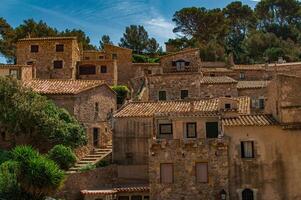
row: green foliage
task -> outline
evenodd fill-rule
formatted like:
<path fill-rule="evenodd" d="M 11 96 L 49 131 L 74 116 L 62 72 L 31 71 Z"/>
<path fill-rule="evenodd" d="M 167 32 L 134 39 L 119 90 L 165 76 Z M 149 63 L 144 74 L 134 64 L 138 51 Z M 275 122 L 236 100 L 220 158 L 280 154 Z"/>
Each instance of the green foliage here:
<path fill-rule="evenodd" d="M 278 57 L 282 57 L 287 61 L 299 61 L 301 53 L 301 3 L 296 0 L 263 0 L 258 2 L 254 11 L 247 5 L 242 4 L 240 1 L 235 1 L 226 6 L 223 10 L 215 9 L 195 8 L 197 7 L 184 8 L 174 14 L 173 20 L 176 24 L 175 33 L 181 33 L 184 37 L 168 41 L 168 44 L 174 45 L 176 49 L 180 49 L 190 47 L 199 47 L 201 50 L 201 57 L 205 60 L 213 61 L 220 60 L 225 60 L 228 54 L 233 54 L 235 63 L 251 63 L 274 62 L 278 60 Z"/>
<path fill-rule="evenodd" d="M 96 165 L 90 164 L 87 165 L 79 169 L 81 170 L 78 171 L 82 172 L 85 172 L 96 169 Z"/>
<path fill-rule="evenodd" d="M 54 103 L 50 101 L 45 97 L 37 94 L 23 87 L 15 80 L 1 77 L 0 80 L 0 123 L 5 125 L 4 127 L 6 131 L 12 134 L 34 134 L 35 136 L 33 142 L 38 142 L 36 141 L 45 139 L 54 144 L 63 144 L 67 146 L 74 147 L 80 146 L 86 144 L 87 139 L 83 128 L 66 110 L 58 108 Z"/>
<path fill-rule="evenodd" d="M 104 160 L 102 160 L 97 163 L 96 164 L 96 168 L 100 168 L 109 166 L 109 162 Z"/>
<path fill-rule="evenodd" d="M 72 166 L 74 165 L 76 161 L 76 157 L 71 148 L 63 146 L 64 145 L 55 145 L 48 153 L 48 157 L 59 165 L 61 169 L 67 170 Z"/>
<path fill-rule="evenodd" d="M 127 27 L 126 28 L 125 33 L 124 33 L 122 38 L 120 40 L 119 46 L 132 49 L 134 53 L 138 54 L 147 53 L 154 54 L 158 53 L 159 49 L 159 45 L 155 39 L 156 38 L 149 38 L 148 33 L 143 26 L 138 25 L 131 25 Z"/>
<path fill-rule="evenodd" d="M 64 178 L 64 172 L 60 170 L 57 164 L 53 161 L 39 154 L 37 151 L 30 147 L 26 146 L 19 146 L 12 150 L 11 154 L 12 154 L 11 160 L 5 162 L 0 165 L 0 195 L 5 198 L 15 200 L 19 199 L 30 200 L 40 200 L 44 199 L 48 195 L 53 193 L 62 185 Z"/>
<path fill-rule="evenodd" d="M 119 85 L 117 86 L 113 86 L 111 87 L 113 91 L 114 90 L 117 94 L 117 104 L 123 104 L 124 102 L 124 101 L 129 93 L 130 92 L 128 88 L 126 87 L 128 86 Z"/>
<path fill-rule="evenodd" d="M 109 35 L 103 35 L 99 43 L 100 43 L 100 45 L 99 49 L 104 49 L 104 45 L 107 44 L 113 44 L 113 42 L 111 40 Z"/>
<path fill-rule="evenodd" d="M 149 57 L 151 56 L 145 55 L 133 54 L 132 61 L 134 63 L 157 63 L 161 60 L 160 59 L 159 57 L 155 58 Z"/>
<path fill-rule="evenodd" d="M 3 150 L 0 149 L 0 165 L 5 162 L 11 159 L 11 155 L 10 152 Z"/>

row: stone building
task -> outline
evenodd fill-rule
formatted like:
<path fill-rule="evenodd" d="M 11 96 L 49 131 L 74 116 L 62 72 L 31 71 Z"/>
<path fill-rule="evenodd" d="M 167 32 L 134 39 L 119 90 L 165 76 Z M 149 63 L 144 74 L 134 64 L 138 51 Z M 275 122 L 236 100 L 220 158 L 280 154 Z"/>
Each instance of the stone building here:
<path fill-rule="evenodd" d="M 30 65 L 12 65 L 6 64 L 4 65 L 0 65 L 0 78 L 1 76 L 6 77 L 12 77 L 18 79 L 16 80 L 26 81 L 30 80 L 34 78 L 35 78 L 35 72 L 34 68 Z"/>
<path fill-rule="evenodd" d="M 35 79 L 35 80 L 24 82 L 24 86 L 30 88 L 34 91 L 40 94 L 45 95 L 52 100 L 60 107 L 64 108 L 80 122 L 85 126 L 88 137 L 89 146 L 100 147 L 104 147 L 110 144 L 112 136 L 111 129 L 110 119 L 113 113 L 116 109 L 116 93 L 110 89 L 110 88 L 104 81 L 82 80 L 41 80 Z"/>
<path fill-rule="evenodd" d="M 80 60 L 80 49 L 76 37 L 47 37 L 45 38 L 27 38 L 18 40 L 17 45 L 16 52 L 17 64 L 22 65 L 30 64 L 34 66 L 36 70 L 36 78 L 43 79 L 75 79 L 77 62 Z"/>

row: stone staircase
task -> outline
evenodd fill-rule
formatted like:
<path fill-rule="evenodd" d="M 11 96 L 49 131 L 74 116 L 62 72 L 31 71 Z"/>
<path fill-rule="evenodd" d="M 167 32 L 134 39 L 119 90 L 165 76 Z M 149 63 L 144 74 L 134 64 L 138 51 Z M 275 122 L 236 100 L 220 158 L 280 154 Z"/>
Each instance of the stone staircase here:
<path fill-rule="evenodd" d="M 112 152 L 112 147 L 113 146 L 109 145 L 105 148 L 96 148 L 91 152 L 80 160 L 76 162 L 76 164 L 67 171 L 66 174 L 71 174 L 79 172 L 80 169 L 88 165 L 92 165 L 95 164 L 100 161 L 108 157 Z"/>

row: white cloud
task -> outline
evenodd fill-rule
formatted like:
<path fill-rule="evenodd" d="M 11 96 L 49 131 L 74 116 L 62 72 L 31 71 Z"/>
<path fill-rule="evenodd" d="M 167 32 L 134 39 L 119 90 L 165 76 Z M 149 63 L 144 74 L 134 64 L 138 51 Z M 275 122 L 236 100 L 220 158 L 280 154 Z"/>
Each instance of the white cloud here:
<path fill-rule="evenodd" d="M 158 17 L 156 18 L 152 18 L 144 22 L 144 25 L 146 29 L 147 30 L 152 34 L 158 37 L 160 37 L 164 39 L 173 38 L 175 37 L 175 34 L 173 32 L 174 24 L 166 20 L 166 19 L 162 17 Z"/>

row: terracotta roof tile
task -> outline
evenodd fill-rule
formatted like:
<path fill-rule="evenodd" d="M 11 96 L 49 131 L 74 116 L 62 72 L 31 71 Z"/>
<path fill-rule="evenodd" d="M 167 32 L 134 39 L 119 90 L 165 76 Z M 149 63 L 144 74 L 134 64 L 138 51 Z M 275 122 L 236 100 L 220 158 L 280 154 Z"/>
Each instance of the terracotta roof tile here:
<path fill-rule="evenodd" d="M 120 192 L 124 193 L 141 192 L 149 192 L 149 187 L 147 186 L 136 186 L 134 187 L 122 187 L 110 189 L 98 190 L 82 190 L 81 193 L 85 195 L 100 195 L 98 194 L 106 195 L 120 193 Z"/>
<path fill-rule="evenodd" d="M 201 113 L 199 112 L 207 113 L 219 112 L 219 98 L 215 99 L 206 100 L 190 101 L 169 101 L 147 102 L 131 102 L 123 106 L 113 117 L 151 117 L 156 114 L 165 113 Z M 246 114 L 250 113 L 250 97 L 239 97 L 233 99 L 237 99 L 239 103 L 238 108 L 238 113 L 242 114 Z"/>
<path fill-rule="evenodd" d="M 227 76 L 220 76 L 212 77 L 210 76 L 206 76 L 201 79 L 201 84 L 226 84 L 237 83 L 237 81 L 232 78 L 231 78 Z"/>
<path fill-rule="evenodd" d="M 247 89 L 258 88 L 262 88 L 267 87 L 267 86 L 269 82 L 270 81 L 239 81 L 237 87 L 239 89 Z"/>
<path fill-rule="evenodd" d="M 34 80 L 23 82 L 23 86 L 31 88 L 34 91 L 43 94 L 77 94 L 86 90 L 94 88 L 98 86 L 104 85 L 105 83 L 104 81 L 94 80 L 41 80 L 35 79 L 37 80 Z"/>
<path fill-rule="evenodd" d="M 230 118 L 226 118 L 222 119 L 222 121 L 223 125 L 228 126 L 263 126 L 276 125 L 277 123 L 277 122 L 273 117 L 272 115 L 267 115 L 261 114 L 263 115 L 241 115 L 237 117 Z"/>

